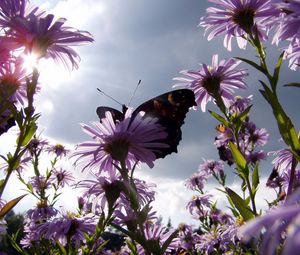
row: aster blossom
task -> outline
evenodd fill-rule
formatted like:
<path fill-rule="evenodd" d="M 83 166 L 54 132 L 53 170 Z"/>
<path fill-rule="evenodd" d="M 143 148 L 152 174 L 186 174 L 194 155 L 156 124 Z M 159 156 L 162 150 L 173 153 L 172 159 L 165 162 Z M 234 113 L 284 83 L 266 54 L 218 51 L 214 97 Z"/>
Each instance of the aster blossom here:
<path fill-rule="evenodd" d="M 266 41 L 267 37 L 270 28 L 274 25 L 275 17 L 279 16 L 279 11 L 272 6 L 272 0 L 221 0 L 223 1 L 215 0 L 209 0 L 210 2 L 215 3 L 218 7 L 209 7 L 207 10 L 207 16 L 202 17 L 199 25 L 205 28 L 205 32 L 209 33 L 208 40 L 220 35 L 225 35 L 224 41 L 224 45 L 230 52 L 232 48 L 231 45 L 232 38 L 236 37 L 239 48 L 245 49 L 247 42 L 247 35 L 251 35 L 254 37 L 258 36 L 259 40 Z"/>
<path fill-rule="evenodd" d="M 222 60 L 218 63 L 218 56 L 217 54 L 212 57 L 212 65 L 202 64 L 200 69 L 195 71 L 193 70 L 184 70 L 179 73 L 187 77 L 177 77 L 173 79 L 181 82 L 174 85 L 174 87 L 182 87 L 190 89 L 195 93 L 196 102 L 203 112 L 206 110 L 206 106 L 208 102 L 219 97 L 220 96 L 224 102 L 225 106 L 229 107 L 234 100 L 233 94 L 235 89 L 245 89 L 247 88 L 246 84 L 244 80 L 247 75 L 246 69 L 234 70 L 241 62 L 234 59 Z"/>
<path fill-rule="evenodd" d="M 66 245 L 68 240 L 74 243 L 76 248 L 80 248 L 79 247 L 85 239 L 85 234 L 93 234 L 96 228 L 96 223 L 94 219 L 90 216 L 78 217 L 72 214 L 66 214 L 60 218 L 56 218 L 51 221 L 41 224 L 38 227 L 41 236 L 45 238 L 53 241 L 58 240 L 62 245 Z"/>
<path fill-rule="evenodd" d="M 56 61 L 61 61 L 65 66 L 74 68 L 78 68 L 79 56 L 74 49 L 69 46 L 79 45 L 86 42 L 92 42 L 93 40 L 90 34 L 85 31 L 80 31 L 73 28 L 64 26 L 66 19 L 62 18 L 54 21 L 54 15 L 48 14 L 47 16 L 31 15 L 27 18 L 20 18 L 12 20 L 10 24 L 11 29 L 6 36 L 1 39 L 6 43 L 9 43 L 17 49 L 25 47 L 25 54 L 35 54 L 39 58 L 45 57 L 54 59 Z"/>
<path fill-rule="evenodd" d="M 276 3 L 275 6 L 281 13 L 280 18 L 278 18 L 278 22 L 273 39 L 272 43 L 274 43 L 277 45 L 282 41 L 288 41 L 289 45 L 283 48 L 285 51 L 284 59 L 289 59 L 289 66 L 291 70 L 296 70 L 300 63 L 300 35 L 299 37 L 300 31 L 299 27 L 300 25 L 300 2 L 296 0 L 290 0 L 288 1 L 281 1 L 280 3 Z"/>
<path fill-rule="evenodd" d="M 78 156 L 74 164 L 80 164 L 83 166 L 83 170 L 87 168 L 97 169 L 97 171 L 112 171 L 120 161 L 125 161 L 126 167 L 130 170 L 137 162 L 145 162 L 151 169 L 154 165 L 153 162 L 156 158 L 155 153 L 159 151 L 159 148 L 167 148 L 168 145 L 160 142 L 160 140 L 166 138 L 167 134 L 159 123 L 157 118 L 143 117 L 144 113 L 142 112 L 138 113 L 134 118 L 131 118 L 131 111 L 127 110 L 124 120 L 115 122 L 110 112 L 106 112 L 106 117 L 99 122 L 92 123 L 92 126 L 82 124 L 83 131 L 92 136 L 95 141 L 88 142 L 84 142 L 78 145 L 76 150 L 71 157 Z"/>
<path fill-rule="evenodd" d="M 161 254 L 161 248 L 170 236 L 171 236 L 172 232 L 165 227 L 164 227 L 157 223 L 150 223 L 150 222 L 145 224 L 144 229 L 144 235 L 148 243 L 148 248 L 147 253 L 141 245 L 137 245 L 137 250 L 138 254 L 142 255 L 151 254 Z M 170 255 L 168 254 L 173 254 L 174 250 L 177 248 L 178 244 L 178 239 L 174 238 L 168 246 L 163 254 Z M 121 254 L 125 254 L 127 255 L 131 254 L 130 249 L 129 251 L 128 247 L 124 247 L 121 252 Z M 151 253 L 149 253 L 149 249 L 151 249 Z"/>
<path fill-rule="evenodd" d="M 271 255 L 276 254 L 278 247 L 282 245 L 282 255 L 287 255 L 294 254 L 300 247 L 298 238 L 300 233 L 300 206 L 299 208 L 300 195 L 299 188 L 281 205 L 271 210 L 264 215 L 256 218 L 238 229 L 238 235 L 246 244 L 252 237 L 258 237 L 262 233 L 261 239 L 256 238 L 259 246 L 259 254 Z"/>
<path fill-rule="evenodd" d="M 21 58 L 11 58 L 9 62 L 6 62 L 0 65 L 0 93 L 1 97 L 0 104 L 3 104 L 6 100 L 14 104 L 18 103 L 24 105 L 24 103 L 27 98 L 27 93 L 26 91 L 27 87 L 26 78 L 28 78 L 26 75 L 26 70 L 22 66 L 22 62 Z"/>
<path fill-rule="evenodd" d="M 0 1 L 0 26 L 5 29 L 10 28 L 11 23 L 14 19 L 21 18 L 27 18 L 32 15 L 40 15 L 44 12 L 40 11 L 39 11 L 38 7 L 32 7 L 28 5 L 29 0 L 2 0 L 4 1 Z"/>

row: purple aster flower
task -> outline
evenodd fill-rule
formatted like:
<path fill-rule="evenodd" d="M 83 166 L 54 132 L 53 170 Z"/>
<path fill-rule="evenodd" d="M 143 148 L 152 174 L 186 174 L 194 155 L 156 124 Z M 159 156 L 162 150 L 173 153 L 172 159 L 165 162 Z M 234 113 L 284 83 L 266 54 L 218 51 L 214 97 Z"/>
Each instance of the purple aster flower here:
<path fill-rule="evenodd" d="M 128 229 L 135 229 L 139 221 L 140 223 L 142 219 L 144 223 L 145 222 L 155 221 L 157 220 L 156 211 L 153 211 L 153 207 L 151 206 L 145 206 L 145 207 L 141 209 L 144 211 L 136 213 L 131 207 L 128 201 L 117 208 L 115 209 L 114 214 L 114 218 L 113 222 L 118 225 L 123 225 L 127 226 Z"/>
<path fill-rule="evenodd" d="M 27 93 L 26 72 L 22 65 L 22 59 L 11 59 L 11 61 L 4 63 L 0 67 L 0 91 L 1 99 L 0 104 L 2 104 L 2 99 L 4 102 L 8 101 L 12 103 L 19 103 L 23 105 L 25 100 L 27 99 Z"/>
<path fill-rule="evenodd" d="M 55 169 L 53 171 L 50 180 L 52 183 L 53 181 L 58 188 L 59 185 L 62 189 L 65 185 L 71 185 L 75 180 L 75 179 L 72 174 L 72 173 L 68 171 L 61 168 L 59 170 Z"/>
<path fill-rule="evenodd" d="M 268 155 L 274 155 L 276 156 L 272 162 L 272 163 L 274 166 L 274 168 L 278 169 L 279 172 L 283 172 L 291 168 L 292 162 L 294 157 L 293 156 L 292 152 L 288 149 L 281 149 L 281 150 L 270 152 L 269 151 Z"/>
<path fill-rule="evenodd" d="M 202 252 L 208 254 L 212 253 L 215 249 L 215 247 L 220 241 L 220 237 L 218 232 L 216 232 L 212 231 L 198 236 L 198 239 L 196 245 L 195 243 L 195 248 L 196 248 L 198 252 Z"/>
<path fill-rule="evenodd" d="M 170 236 L 173 232 L 172 230 L 168 230 L 167 228 L 162 226 L 162 225 L 155 223 L 154 224 L 149 222 L 150 223 L 145 224 L 144 231 L 145 237 L 149 244 L 154 244 L 156 243 L 161 248 L 164 243 Z M 177 238 L 174 238 L 169 245 L 165 251 L 165 254 L 169 254 L 173 251 L 172 250 L 176 248 L 178 240 Z M 146 254 L 144 250 L 138 245 L 139 253 L 140 254 L 144 255 Z"/>
<path fill-rule="evenodd" d="M 199 171 L 203 171 L 206 172 L 207 175 L 224 175 L 224 170 L 223 172 L 224 167 L 224 163 L 223 161 L 209 160 L 204 160 L 204 163 L 199 165 Z"/>
<path fill-rule="evenodd" d="M 247 35 L 251 34 L 254 38 L 257 35 L 260 40 L 265 41 L 267 40 L 267 35 L 270 28 L 274 23 L 275 17 L 279 16 L 279 11 L 272 6 L 272 0 L 209 0 L 210 2 L 215 3 L 218 7 L 209 7 L 207 10 L 207 16 L 202 17 L 199 25 L 205 28 L 205 33 L 209 32 L 208 39 L 210 40 L 216 36 L 225 35 L 224 42 L 224 46 L 231 52 L 231 42 L 233 37 L 236 37 L 239 48 L 245 49 L 247 42 Z"/>
<path fill-rule="evenodd" d="M 189 202 L 188 202 L 186 207 L 187 209 L 193 217 L 197 219 L 201 219 L 207 216 L 208 212 L 209 212 L 212 205 L 210 198 L 213 196 L 209 194 L 204 194 L 202 195 L 193 196 L 192 200 Z"/>
<path fill-rule="evenodd" d="M 27 144 L 26 148 L 30 155 L 32 155 L 36 153 L 39 154 L 45 147 L 45 146 L 49 144 L 49 142 L 45 139 L 43 139 L 39 137 L 35 137 L 30 140 L 31 141 Z"/>
<path fill-rule="evenodd" d="M 253 146 L 257 146 L 258 145 L 263 146 L 267 143 L 269 135 L 266 129 L 264 128 L 256 128 L 256 126 L 251 122 L 245 122 L 246 126 L 248 133 L 247 131 L 246 138 L 250 145 Z"/>
<path fill-rule="evenodd" d="M 54 153 L 57 157 L 61 158 L 66 156 L 69 152 L 70 151 L 66 149 L 64 145 L 59 144 L 55 144 L 55 145 L 50 146 L 44 150 L 50 153 Z"/>
<path fill-rule="evenodd" d="M 155 199 L 155 193 L 153 189 L 156 187 L 156 184 L 152 183 L 148 183 L 143 180 L 136 178 L 133 179 L 133 180 L 135 188 L 136 188 L 136 192 L 139 205 L 142 206 L 147 204 L 151 201 L 154 201 Z M 125 196 L 123 192 L 120 197 L 122 201 L 125 199 Z"/>
<path fill-rule="evenodd" d="M 299 66 L 300 64 L 300 38 L 297 38 L 295 41 L 291 42 L 287 49 L 286 49 L 284 57 L 285 59 L 289 59 L 289 65 L 290 69 L 295 71 Z"/>
<path fill-rule="evenodd" d="M 280 41 L 284 41 L 287 40 L 291 41 L 297 38 L 300 39 L 299 33 L 300 31 L 300 2 L 297 0 L 289 0 L 287 1 L 280 1 L 280 3 L 276 3 L 274 4 L 281 13 L 281 17 L 278 19 L 279 23 L 276 29 L 275 34 L 273 39 L 273 43 L 275 43 L 278 45 Z"/>
<path fill-rule="evenodd" d="M 215 208 L 214 207 L 211 211 L 210 217 L 213 223 L 218 224 L 224 225 L 225 224 L 230 224 L 234 222 L 234 221 L 231 215 L 227 214 L 228 213 L 223 212 L 219 209 Z"/>
<path fill-rule="evenodd" d="M 201 172 L 197 171 L 199 172 L 194 173 L 191 177 L 186 180 L 185 185 L 188 189 L 193 190 L 203 190 L 205 184 L 209 176 L 205 172 Z"/>
<path fill-rule="evenodd" d="M 5 29 L 10 27 L 11 23 L 14 19 L 21 18 L 25 18 L 35 14 L 37 15 L 41 15 L 42 13 L 43 12 L 38 13 L 38 8 L 36 7 L 31 8 L 33 7 L 28 6 L 28 0 L 2 0 L 4 1 L 0 1 L 0 27 L 4 28 Z"/>
<path fill-rule="evenodd" d="M 299 204 L 300 196 L 300 190 L 298 189 L 291 195 L 288 198 L 284 204 L 273 209 L 264 215 L 256 218 L 250 222 L 240 228 L 238 234 L 244 242 L 248 242 L 251 238 L 259 236 L 261 234 L 262 236 L 259 245 L 260 250 L 260 254 L 269 255 L 275 254 L 279 246 L 283 246 L 281 255 L 288 255 L 295 254 L 295 251 L 299 250 L 300 246 L 299 240 L 300 230 L 300 208 Z"/>
<path fill-rule="evenodd" d="M 220 235 L 220 249 L 224 252 L 230 251 L 231 248 L 238 245 L 239 244 L 238 231 L 238 227 L 239 227 L 236 223 L 232 222 L 229 223 L 231 224 L 227 224 L 220 227 L 221 232 Z"/>
<path fill-rule="evenodd" d="M 300 63 L 300 38 L 299 34 L 300 30 L 299 28 L 300 24 L 300 2 L 297 0 L 291 0 L 287 1 L 282 1 L 274 5 L 280 10 L 281 14 L 280 18 L 278 20 L 278 25 L 276 29 L 274 37 L 272 42 L 278 45 L 280 41 L 285 41 L 285 40 L 289 41 L 288 47 L 284 47 L 285 51 L 284 59 L 289 59 L 289 66 L 292 70 L 296 70 Z"/>
<path fill-rule="evenodd" d="M 204 112 L 206 108 L 206 104 L 213 99 L 217 99 L 220 95 L 224 102 L 225 106 L 229 107 L 235 99 L 233 95 L 234 89 L 246 89 L 247 87 L 244 79 L 247 75 L 246 69 L 235 70 L 236 66 L 241 62 L 234 59 L 222 60 L 218 64 L 218 55 L 214 55 L 212 59 L 212 65 L 210 66 L 202 64 L 200 69 L 196 71 L 190 70 L 184 70 L 180 72 L 180 73 L 188 77 L 177 77 L 173 79 L 181 82 L 173 86 L 176 87 L 184 87 L 190 89 L 195 92 L 196 102 L 198 106 L 200 106 L 202 111 Z"/>
<path fill-rule="evenodd" d="M 167 229 L 159 224 L 147 223 L 144 228 L 144 233 L 146 238 L 148 242 L 148 247 L 153 249 L 155 251 L 155 247 L 162 247 L 162 246 L 172 233 L 172 231 L 167 230 Z M 178 239 L 174 238 L 169 245 L 166 250 L 164 254 L 169 255 L 174 254 L 174 250 L 177 248 L 178 244 Z M 140 255 L 152 254 L 156 254 L 154 251 L 150 252 L 146 253 L 144 249 L 141 245 L 137 244 L 137 253 Z M 121 252 L 120 254 L 125 255 L 130 255 L 131 253 L 127 245 L 126 247 L 122 247 Z"/>
<path fill-rule="evenodd" d="M 254 166 L 258 161 L 263 160 L 265 160 L 267 157 L 267 153 L 261 150 L 259 151 L 252 152 L 250 153 L 245 155 L 246 157 L 246 161 L 253 164 Z"/>
<path fill-rule="evenodd" d="M 179 224 L 178 229 L 179 230 L 178 237 L 180 241 L 178 243 L 178 248 L 184 251 L 186 251 L 197 252 L 194 250 L 194 246 L 198 239 L 199 235 L 193 231 L 193 229 L 191 225 L 188 225 L 184 223 L 180 223 L 182 224 Z M 180 252 L 179 254 L 181 254 Z"/>
<path fill-rule="evenodd" d="M 80 217 L 70 214 L 66 214 L 61 218 L 57 218 L 53 220 L 39 225 L 38 230 L 39 228 L 40 235 L 44 235 L 45 238 L 53 241 L 58 240 L 62 245 L 66 245 L 69 239 L 74 245 L 78 249 L 85 239 L 85 234 L 93 234 L 96 228 L 96 224 L 95 219 L 89 216 Z"/>
<path fill-rule="evenodd" d="M 50 180 L 45 177 L 40 175 L 41 176 L 37 176 L 31 177 L 30 181 L 29 181 L 32 187 L 35 191 L 39 193 L 39 192 L 44 190 L 50 188 L 51 183 Z"/>
<path fill-rule="evenodd" d="M 285 190 L 286 194 L 287 192 L 287 190 L 290 183 L 291 177 L 291 169 L 286 169 L 282 174 L 280 177 L 281 177 L 281 183 L 280 183 Z M 300 171 L 299 169 L 295 169 L 295 171 L 293 179 L 293 187 L 300 187 Z"/>
<path fill-rule="evenodd" d="M 79 210 L 81 213 L 82 215 L 82 213 L 87 214 L 92 212 L 92 202 L 90 202 L 90 200 L 88 196 L 80 196 L 80 198 L 79 196 L 77 200 L 78 202 L 78 206 Z M 98 212 L 101 213 L 101 212 L 102 211 Z"/>
<path fill-rule="evenodd" d="M 83 195 L 85 199 L 83 206 L 85 211 L 88 212 L 90 211 L 96 214 L 102 212 L 106 206 L 107 202 L 111 207 L 119 197 L 121 192 L 123 188 L 123 184 L 120 179 L 120 175 L 115 171 L 111 171 L 109 177 L 105 176 L 97 176 L 95 180 L 84 180 L 78 183 L 77 187 L 85 189 Z"/>
<path fill-rule="evenodd" d="M 58 211 L 52 206 L 47 205 L 47 201 L 43 201 L 38 203 L 36 208 L 30 209 L 26 212 L 25 218 L 25 222 L 40 222 L 44 220 L 48 219 L 56 215 L 57 215 Z"/>
<path fill-rule="evenodd" d="M 138 114 L 132 120 L 130 111 L 127 110 L 124 120 L 115 123 L 113 118 L 110 112 L 106 112 L 106 118 L 104 118 L 99 122 L 92 123 L 93 126 L 82 124 L 82 129 L 96 140 L 92 142 L 83 142 L 77 146 L 77 150 L 73 153 L 72 157 L 77 156 L 78 157 L 74 164 L 80 163 L 83 167 L 83 171 L 87 168 L 96 169 L 98 173 L 102 170 L 107 171 L 112 171 L 119 162 L 124 160 L 128 169 L 132 169 L 135 164 L 139 162 L 145 162 L 151 169 L 154 165 L 153 162 L 156 158 L 155 153 L 159 148 L 167 148 L 168 145 L 158 141 L 167 137 L 167 133 L 165 132 L 163 127 L 158 124 L 158 119 L 149 117 L 143 118 L 143 111 Z"/>
<path fill-rule="evenodd" d="M 4 42 L 3 44 L 0 38 L 0 66 L 4 64 L 5 63 L 7 63 L 10 59 L 11 61 L 11 56 L 10 51 L 14 49 L 12 48 L 10 49 L 9 45 L 4 45 Z"/>
<path fill-rule="evenodd" d="M 233 115 L 238 115 L 245 111 L 250 105 L 250 104 L 252 100 L 252 94 L 251 96 L 244 98 L 239 96 L 235 96 L 234 101 L 230 107 L 229 108 L 230 113 Z"/>
<path fill-rule="evenodd" d="M 79 45 L 86 42 L 92 42 L 93 40 L 91 36 L 88 32 L 76 30 L 70 27 L 63 26 L 66 21 L 66 19 L 61 18 L 54 22 L 54 15 L 49 15 L 42 17 L 39 15 L 35 15 L 31 14 L 29 18 L 21 18 L 15 19 L 10 22 L 10 25 L 12 29 L 8 37 L 3 38 L 3 40 L 13 44 L 17 48 L 25 47 L 25 53 L 33 53 L 39 57 L 51 58 L 56 61 L 60 61 L 68 68 L 70 63 L 72 68 L 78 68 L 78 61 L 81 59 L 74 49 L 69 46 Z"/>

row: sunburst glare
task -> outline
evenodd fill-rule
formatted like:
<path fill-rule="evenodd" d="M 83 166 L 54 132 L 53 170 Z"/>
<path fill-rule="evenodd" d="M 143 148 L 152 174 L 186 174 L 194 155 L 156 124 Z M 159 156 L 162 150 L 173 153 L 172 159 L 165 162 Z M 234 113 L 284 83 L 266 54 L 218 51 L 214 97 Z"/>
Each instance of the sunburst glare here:
<path fill-rule="evenodd" d="M 22 56 L 23 60 L 23 66 L 27 72 L 32 72 L 33 69 L 38 67 L 38 58 L 37 54 L 33 53 L 29 53 L 31 54 L 25 54 Z"/>

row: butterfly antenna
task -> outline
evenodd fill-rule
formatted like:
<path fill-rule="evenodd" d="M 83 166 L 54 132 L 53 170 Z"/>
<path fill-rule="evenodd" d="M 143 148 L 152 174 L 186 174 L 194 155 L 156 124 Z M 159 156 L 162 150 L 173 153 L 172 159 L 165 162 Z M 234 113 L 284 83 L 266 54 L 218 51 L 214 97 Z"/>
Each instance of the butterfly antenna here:
<path fill-rule="evenodd" d="M 139 80 L 133 93 L 129 101 L 128 105 L 129 107 L 132 101 L 132 99 L 133 99 L 140 84 L 141 84 L 141 80 Z"/>
<path fill-rule="evenodd" d="M 98 91 L 111 99 L 120 105 L 123 106 L 123 104 L 118 101 L 111 96 L 107 94 L 103 91 L 101 89 L 97 88 Z"/>

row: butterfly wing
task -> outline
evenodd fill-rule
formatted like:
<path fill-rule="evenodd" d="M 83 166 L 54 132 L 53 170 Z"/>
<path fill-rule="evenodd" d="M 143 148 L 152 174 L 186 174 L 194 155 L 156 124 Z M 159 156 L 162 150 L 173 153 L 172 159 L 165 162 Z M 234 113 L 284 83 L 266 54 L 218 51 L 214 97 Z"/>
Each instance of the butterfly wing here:
<path fill-rule="evenodd" d="M 111 113 L 113 118 L 115 122 L 118 121 L 122 121 L 124 118 L 124 114 L 121 112 L 115 109 L 110 107 L 101 106 L 96 109 L 96 112 L 101 122 L 101 119 L 105 118 L 105 114 L 108 110 Z"/>
<path fill-rule="evenodd" d="M 166 139 L 160 140 L 158 141 L 168 144 L 170 148 L 159 148 L 153 150 L 157 158 L 163 158 L 167 155 L 173 152 L 177 152 L 177 147 L 179 143 L 182 138 L 181 126 L 184 124 L 184 120 L 189 109 L 191 107 L 196 105 L 194 92 L 188 89 L 180 89 L 165 93 L 147 101 L 136 108 L 132 115 L 132 119 L 141 111 L 145 111 L 145 117 L 153 117 L 158 119 L 158 123 L 165 128 L 168 135 Z"/>
<path fill-rule="evenodd" d="M 4 133 L 8 131 L 11 127 L 15 126 L 15 119 L 12 117 L 6 117 L 6 116 L 4 117 L 0 115 L 0 136 Z"/>

